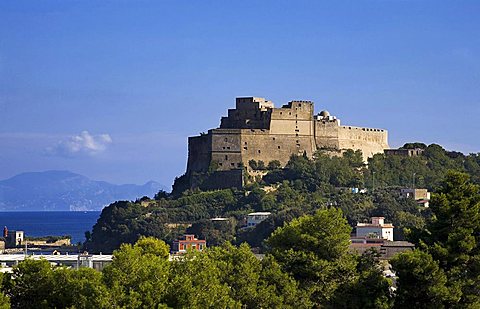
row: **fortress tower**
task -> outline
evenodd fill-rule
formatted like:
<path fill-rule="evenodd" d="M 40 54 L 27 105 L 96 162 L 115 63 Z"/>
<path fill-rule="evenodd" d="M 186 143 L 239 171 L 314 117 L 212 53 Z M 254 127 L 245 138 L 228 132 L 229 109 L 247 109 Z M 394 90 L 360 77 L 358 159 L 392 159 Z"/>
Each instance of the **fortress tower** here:
<path fill-rule="evenodd" d="M 388 149 L 388 135 L 387 130 L 340 125 L 340 120 L 324 111 L 314 116 L 314 103 L 310 101 L 292 101 L 279 108 L 275 108 L 272 102 L 258 97 L 241 97 L 236 99 L 236 109 L 228 109 L 228 115 L 221 118 L 221 123 L 219 128 L 209 130 L 206 134 L 189 138 L 187 171 L 186 175 L 190 180 L 190 187 L 195 186 L 193 175 L 203 174 L 208 172 L 213 163 L 217 169 L 212 178 L 218 177 L 218 181 L 213 178 L 213 187 L 241 187 L 243 183 L 243 168 L 247 167 L 250 160 L 262 161 L 266 164 L 274 160 L 278 160 L 282 166 L 286 165 L 292 154 L 305 154 L 310 157 L 318 150 L 322 149 L 336 153 L 340 153 L 348 149 L 361 150 L 365 160 L 377 153 L 383 153 L 384 149 Z"/>

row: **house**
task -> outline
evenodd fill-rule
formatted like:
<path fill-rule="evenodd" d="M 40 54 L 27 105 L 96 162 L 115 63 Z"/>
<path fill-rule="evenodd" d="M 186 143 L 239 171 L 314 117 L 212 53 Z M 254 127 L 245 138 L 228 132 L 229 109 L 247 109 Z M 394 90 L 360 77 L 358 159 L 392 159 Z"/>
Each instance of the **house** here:
<path fill-rule="evenodd" d="M 411 250 L 415 248 L 414 244 L 406 241 L 391 241 L 384 239 L 364 237 L 352 237 L 351 242 L 349 246 L 350 251 L 358 254 L 362 254 L 369 250 L 376 250 L 380 255 L 381 259 L 387 260 L 399 253 Z"/>
<path fill-rule="evenodd" d="M 253 227 L 255 226 L 269 217 L 272 214 L 269 212 L 254 212 L 256 213 L 252 213 L 248 214 L 247 221 L 247 227 Z"/>
<path fill-rule="evenodd" d="M 392 224 L 384 222 L 385 217 L 371 217 L 371 223 L 357 223 L 356 228 L 356 237 L 363 237 L 383 239 L 393 241 L 393 230 L 394 226 Z"/>
<path fill-rule="evenodd" d="M 426 189 L 419 189 L 403 188 L 405 189 L 401 189 L 400 195 L 404 198 L 410 198 L 414 199 L 417 203 L 418 204 L 425 207 L 429 207 L 429 202 L 431 197 L 431 193 Z"/>
<path fill-rule="evenodd" d="M 206 248 L 206 240 L 200 240 L 194 237 L 196 236 L 191 234 L 186 234 L 180 239 L 173 241 L 172 248 L 172 253 L 175 254 L 182 254 L 187 252 L 187 249 L 195 250 L 197 251 L 201 251 Z"/>
<path fill-rule="evenodd" d="M 385 155 L 400 156 L 408 157 L 419 156 L 423 155 L 424 151 L 424 149 L 420 148 L 408 149 L 404 149 L 400 148 L 398 149 L 385 149 L 384 152 Z"/>
<path fill-rule="evenodd" d="M 5 244 L 7 248 L 18 246 L 22 245 L 24 242 L 24 231 L 14 231 L 16 230 L 9 231 L 7 227 L 4 227 L 3 234 L 3 236 L 5 240 Z"/>

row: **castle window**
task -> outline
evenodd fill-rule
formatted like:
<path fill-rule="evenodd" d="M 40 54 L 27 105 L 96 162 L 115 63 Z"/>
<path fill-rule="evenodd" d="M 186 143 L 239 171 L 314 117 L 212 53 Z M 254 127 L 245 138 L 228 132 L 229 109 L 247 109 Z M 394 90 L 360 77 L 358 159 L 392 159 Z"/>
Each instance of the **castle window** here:
<path fill-rule="evenodd" d="M 299 135 L 297 132 L 296 134 L 297 138 Z"/>
<path fill-rule="evenodd" d="M 280 146 L 276 146 L 278 147 L 279 150 L 280 148 Z"/>
<path fill-rule="evenodd" d="M 235 165 L 235 163 L 231 163 L 231 166 L 234 167 Z"/>
<path fill-rule="evenodd" d="M 228 145 L 227 149 L 229 150 L 230 148 Z"/>
<path fill-rule="evenodd" d="M 303 105 L 299 104 L 299 108 L 300 107 Z"/>
<path fill-rule="evenodd" d="M 247 150 L 249 148 L 245 147 L 244 146 L 244 150 Z"/>
<path fill-rule="evenodd" d="M 227 142 L 229 140 L 226 138 L 224 138 L 224 141 Z"/>
<path fill-rule="evenodd" d="M 224 165 L 222 163 L 218 163 L 220 167 L 221 166 Z"/>
<path fill-rule="evenodd" d="M 261 150 L 258 150 L 258 153 L 261 153 Z"/>
<path fill-rule="evenodd" d="M 284 114 L 282 113 L 284 112 L 280 112 L 280 115 Z"/>
<path fill-rule="evenodd" d="M 225 160 L 228 160 L 228 155 L 225 155 Z"/>
<path fill-rule="evenodd" d="M 291 112 L 289 112 L 289 115 L 291 115 Z"/>

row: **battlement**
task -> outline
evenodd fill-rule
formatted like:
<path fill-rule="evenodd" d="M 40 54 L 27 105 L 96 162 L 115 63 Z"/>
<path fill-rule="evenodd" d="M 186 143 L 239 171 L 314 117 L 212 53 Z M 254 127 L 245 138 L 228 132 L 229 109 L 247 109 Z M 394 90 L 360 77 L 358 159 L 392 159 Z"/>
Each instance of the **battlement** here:
<path fill-rule="evenodd" d="M 274 105 L 272 101 L 269 101 L 264 98 L 258 97 L 238 97 L 240 98 L 236 98 L 236 109 L 239 110 L 263 110 L 270 109 L 274 108 Z"/>

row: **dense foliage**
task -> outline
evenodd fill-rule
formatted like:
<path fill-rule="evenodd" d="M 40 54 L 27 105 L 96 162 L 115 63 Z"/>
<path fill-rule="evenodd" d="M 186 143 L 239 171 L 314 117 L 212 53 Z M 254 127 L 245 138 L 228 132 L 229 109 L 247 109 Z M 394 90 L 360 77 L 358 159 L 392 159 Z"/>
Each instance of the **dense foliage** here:
<path fill-rule="evenodd" d="M 53 266 L 44 260 L 27 260 L 14 267 L 13 273 L 0 276 L 0 308 L 112 308 L 359 308 L 479 308 L 480 301 L 480 186 L 472 183 L 467 173 L 447 172 L 432 200 L 430 216 L 424 218 L 423 225 L 411 226 L 410 240 L 415 242 L 417 249 L 398 254 L 390 262 L 397 276 L 392 280 L 383 275 L 384 265 L 375 249 L 360 256 L 349 251 L 350 224 L 339 206 L 332 205 L 295 218 L 285 219 L 283 224 L 267 236 L 264 243 L 266 255 L 254 255 L 247 243 L 236 246 L 224 239 L 222 244 L 199 252 L 192 252 L 170 261 L 168 245 L 159 239 L 141 236 L 134 244 L 123 243 L 114 253 L 114 261 L 101 272 L 88 269 L 76 270 Z M 190 228 L 200 231 L 218 228 L 210 221 L 201 221 Z M 379 192 L 370 197 L 376 204 L 383 193 Z M 224 229 L 230 230 L 232 221 L 223 221 Z M 212 236 L 219 244 L 223 238 Z"/>
<path fill-rule="evenodd" d="M 471 183 L 468 175 L 456 172 L 449 172 L 441 184 L 438 192 L 433 198 L 431 207 L 434 215 L 427 222 L 426 228 L 420 231 L 416 243 L 418 247 L 416 251 L 399 255 L 391 262 L 399 275 L 398 288 L 398 308 L 412 305 L 425 308 L 432 306 L 439 308 L 480 308 L 480 186 Z"/>
<path fill-rule="evenodd" d="M 27 260 L 14 267 L 13 273 L 5 276 L 1 290 L 6 294 L 0 294 L 6 309 L 10 303 L 13 308 L 204 308 L 309 308 L 321 306 L 336 307 L 337 303 L 349 302 L 360 308 L 377 300 L 381 300 L 388 304 L 390 300 L 388 282 L 381 276 L 377 260 L 354 256 L 348 252 L 349 226 L 338 209 L 320 210 L 314 216 L 305 216 L 278 230 L 268 241 L 272 254 L 268 254 L 261 259 L 254 255 L 247 243 L 236 247 L 227 242 L 220 246 L 210 248 L 202 252 L 191 252 L 170 262 L 168 256 L 169 248 L 162 240 L 141 237 L 134 245 L 124 244 L 114 252 L 114 260 L 101 273 L 90 269 L 76 270 L 52 266 L 45 260 Z M 313 221 L 324 224 L 324 228 L 314 236 L 324 237 L 317 240 L 311 239 L 313 245 L 319 245 L 321 249 L 305 250 L 298 248 L 298 255 L 279 241 L 283 238 L 290 238 L 289 232 L 300 238 L 310 237 L 311 230 L 305 225 Z M 368 298 L 359 296 L 357 292 L 362 286 L 364 278 L 376 273 L 379 284 L 374 293 L 365 294 Z M 305 264 L 291 271 L 293 259 L 300 258 Z M 324 280 L 322 285 L 314 284 L 317 279 Z M 323 252 L 321 248 L 328 249 L 328 253 Z M 306 278 L 302 277 L 303 272 L 307 273 Z M 314 269 L 307 269 L 314 264 Z"/>
<path fill-rule="evenodd" d="M 153 236 L 170 243 L 180 235 L 188 231 L 208 240 L 216 246 L 227 240 L 238 245 L 245 241 L 261 250 L 265 249 L 264 240 L 278 227 L 302 215 L 312 214 L 317 210 L 333 206 L 341 209 L 351 226 L 368 220 L 372 216 L 383 216 L 397 227 L 395 233 L 397 239 L 402 239 L 413 231 L 423 228 L 431 213 L 430 209 L 419 208 L 413 200 L 400 198 L 399 189 L 406 187 L 424 187 L 436 192 L 449 169 L 468 173 L 473 183 L 480 183 L 480 154 L 463 155 L 457 152 L 449 152 L 435 144 L 427 146 L 418 142 L 404 145 L 405 148 L 425 148 L 422 156 L 375 155 L 365 166 L 360 152 L 348 151 L 341 156 L 334 157 L 318 152 L 312 160 L 302 156 L 293 156 L 285 168 L 279 170 L 277 162 L 261 163 L 260 166 L 266 174 L 263 178 L 251 183 L 243 190 L 228 189 L 211 191 L 186 190 L 181 194 L 171 195 L 161 190 L 152 201 L 139 200 L 135 202 L 123 201 L 116 202 L 105 208 L 91 233 L 87 232 L 86 250 L 93 252 L 111 252 L 124 243 L 132 244 L 142 236 Z M 272 211 L 272 217 L 253 228 L 244 229 L 246 214 L 255 211 Z M 216 217 L 225 217 L 229 222 L 215 223 L 208 221 Z M 354 194 L 351 188 L 365 189 L 363 194 Z M 259 170 L 259 163 L 253 161 L 249 163 Z"/>

